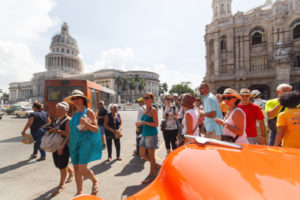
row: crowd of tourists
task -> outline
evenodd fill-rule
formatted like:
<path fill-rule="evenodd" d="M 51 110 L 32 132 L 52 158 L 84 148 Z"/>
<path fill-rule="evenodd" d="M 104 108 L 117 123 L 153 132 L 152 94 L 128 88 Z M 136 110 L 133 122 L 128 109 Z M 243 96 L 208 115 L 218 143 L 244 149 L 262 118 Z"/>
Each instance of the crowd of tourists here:
<path fill-rule="evenodd" d="M 199 88 L 200 97 L 196 97 L 192 94 L 174 95 L 169 94 L 165 95 L 165 103 L 163 107 L 162 120 L 159 124 L 158 108 L 153 104 L 154 98 L 153 94 L 149 92 L 137 100 L 139 107 L 136 122 L 136 148 L 133 154 L 150 162 L 150 170 L 148 175 L 142 182 L 143 184 L 150 183 L 155 177 L 160 168 L 155 159 L 155 151 L 158 147 L 158 130 L 159 126 L 162 132 L 167 155 L 179 146 L 192 141 L 183 136 L 188 135 L 204 137 L 230 142 L 249 144 L 273 145 L 287 147 L 300 148 L 300 92 L 292 91 L 292 87 L 288 84 L 280 84 L 277 88 L 278 97 L 267 101 L 262 99 L 260 91 L 244 88 L 238 92 L 234 89 L 228 88 L 221 94 L 211 94 L 208 84 L 202 83 Z M 45 149 L 52 152 L 54 164 L 60 171 L 60 179 L 58 187 L 52 194 L 57 196 L 65 187 L 65 183 L 70 183 L 75 176 L 77 190 L 76 195 L 83 194 L 83 178 L 89 178 L 92 182 L 91 194 L 96 195 L 98 191 L 98 181 L 92 170 L 88 168 L 88 163 L 102 158 L 102 150 L 107 149 L 107 162 L 112 161 L 112 143 L 114 142 L 117 160 L 121 162 L 121 140 L 123 123 L 116 104 L 111 104 L 108 111 L 104 105 L 104 101 L 99 101 L 99 110 L 95 113 L 87 106 L 90 100 L 80 90 L 74 90 L 72 94 L 56 105 L 57 118 L 51 122 L 50 118 L 46 112 L 42 110 L 42 105 L 37 102 L 33 104 L 33 112 L 30 116 L 22 132 L 24 137 L 26 130 L 30 128 L 31 134 L 35 142 L 31 159 L 37 158 L 38 150 L 42 156 L 36 160 L 41 161 L 46 159 Z M 54 147 L 46 148 L 45 140 L 51 134 L 60 136 L 60 144 Z M 71 118 L 67 115 L 70 105 L 76 108 Z M 69 165 L 69 157 L 73 165 L 73 170 Z"/>

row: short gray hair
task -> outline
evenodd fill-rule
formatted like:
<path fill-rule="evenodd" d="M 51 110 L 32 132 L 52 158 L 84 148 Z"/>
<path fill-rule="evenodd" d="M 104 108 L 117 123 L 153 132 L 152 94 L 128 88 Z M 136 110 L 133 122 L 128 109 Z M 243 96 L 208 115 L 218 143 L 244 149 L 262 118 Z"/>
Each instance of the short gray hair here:
<path fill-rule="evenodd" d="M 69 104 L 68 103 L 63 101 L 63 102 L 58 103 L 56 106 L 56 107 L 60 107 L 63 108 L 67 113 L 69 110 Z"/>
<path fill-rule="evenodd" d="M 292 90 L 292 86 L 286 83 L 283 83 L 279 85 L 278 84 L 277 91 L 280 91 L 284 88 L 290 88 L 288 89 Z"/>
<path fill-rule="evenodd" d="M 114 108 L 118 109 L 118 105 L 116 104 L 111 103 L 109 106 L 110 111 L 112 108 Z"/>

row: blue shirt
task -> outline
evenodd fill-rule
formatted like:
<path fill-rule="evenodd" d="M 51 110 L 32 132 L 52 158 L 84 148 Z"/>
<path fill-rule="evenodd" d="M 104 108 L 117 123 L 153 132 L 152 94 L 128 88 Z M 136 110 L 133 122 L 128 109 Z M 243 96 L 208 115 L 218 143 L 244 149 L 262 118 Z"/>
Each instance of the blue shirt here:
<path fill-rule="evenodd" d="M 222 119 L 223 117 L 222 112 L 220 108 L 219 103 L 217 99 L 212 93 L 208 93 L 204 98 L 204 109 L 205 113 L 209 113 L 213 111 L 216 111 L 216 118 Z M 216 135 L 221 135 L 223 131 L 222 127 L 215 122 L 215 118 L 213 118 L 205 117 L 205 119 L 204 123 L 206 128 L 208 132 L 212 132 L 215 130 Z"/>

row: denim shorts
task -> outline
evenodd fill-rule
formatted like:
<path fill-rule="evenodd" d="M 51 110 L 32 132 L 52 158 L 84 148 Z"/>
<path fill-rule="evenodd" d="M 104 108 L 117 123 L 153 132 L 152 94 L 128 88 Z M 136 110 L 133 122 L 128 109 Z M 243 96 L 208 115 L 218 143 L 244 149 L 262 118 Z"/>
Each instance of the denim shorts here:
<path fill-rule="evenodd" d="M 155 149 L 159 148 L 158 145 L 158 135 L 154 135 L 156 136 L 142 136 L 141 140 L 139 144 L 141 146 L 148 149 Z"/>
<path fill-rule="evenodd" d="M 105 135 L 105 127 L 103 126 L 99 126 L 99 129 L 102 136 Z"/>

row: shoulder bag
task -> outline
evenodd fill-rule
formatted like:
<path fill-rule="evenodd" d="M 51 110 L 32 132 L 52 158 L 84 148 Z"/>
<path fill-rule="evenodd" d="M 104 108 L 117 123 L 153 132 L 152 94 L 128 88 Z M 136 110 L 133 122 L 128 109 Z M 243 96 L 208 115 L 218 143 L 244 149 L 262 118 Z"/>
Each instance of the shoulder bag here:
<path fill-rule="evenodd" d="M 45 135 L 42 138 L 41 145 L 40 147 L 44 150 L 48 152 L 53 152 L 57 151 L 57 150 L 62 144 L 64 140 L 64 136 L 63 138 L 62 135 L 61 135 L 57 133 L 47 131 Z M 60 123 L 55 126 L 56 129 L 60 129 L 59 128 L 68 118 L 69 117 L 65 117 L 65 119 L 60 122 Z"/>

